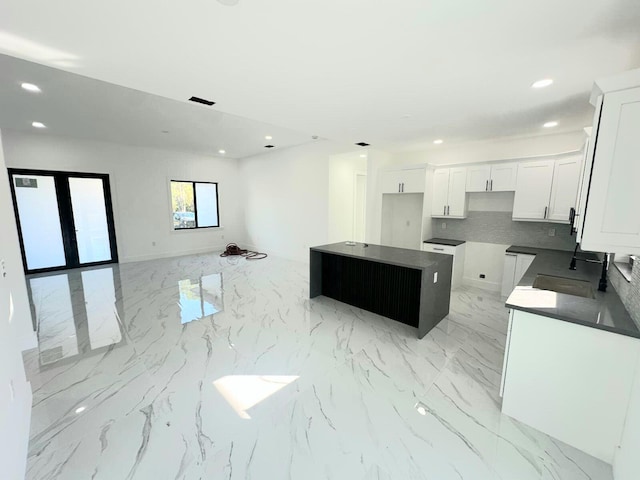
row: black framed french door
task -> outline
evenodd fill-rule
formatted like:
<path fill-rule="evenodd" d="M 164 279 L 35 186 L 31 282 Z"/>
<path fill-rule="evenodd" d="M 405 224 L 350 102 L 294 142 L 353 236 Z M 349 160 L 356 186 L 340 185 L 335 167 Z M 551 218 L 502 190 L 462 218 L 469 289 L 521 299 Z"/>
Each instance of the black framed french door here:
<path fill-rule="evenodd" d="M 24 268 L 26 273 L 38 273 L 87 266 L 117 263 L 118 257 L 109 178 L 108 174 L 19 169 L 8 169 Z"/>

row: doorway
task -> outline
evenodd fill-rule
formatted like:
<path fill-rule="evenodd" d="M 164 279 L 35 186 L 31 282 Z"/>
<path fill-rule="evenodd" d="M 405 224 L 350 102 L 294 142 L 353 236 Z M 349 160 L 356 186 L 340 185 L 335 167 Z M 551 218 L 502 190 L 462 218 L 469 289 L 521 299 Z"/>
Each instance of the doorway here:
<path fill-rule="evenodd" d="M 14 169 L 9 169 L 10 182 L 25 273 L 39 273 L 78 267 L 117 263 L 118 259 L 109 180 L 109 175 L 85 173 Z"/>

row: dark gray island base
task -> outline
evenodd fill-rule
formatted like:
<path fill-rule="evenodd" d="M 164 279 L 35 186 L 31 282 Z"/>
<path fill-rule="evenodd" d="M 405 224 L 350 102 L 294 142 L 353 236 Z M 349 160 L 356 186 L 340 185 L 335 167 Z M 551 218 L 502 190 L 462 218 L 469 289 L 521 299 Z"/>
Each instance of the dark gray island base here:
<path fill-rule="evenodd" d="M 453 257 L 449 255 L 361 243 L 351 246 L 341 243 L 310 248 L 310 299 L 322 295 L 381 315 L 414 327 L 418 329 L 418 338 L 422 338 L 449 313 L 452 265 Z"/>

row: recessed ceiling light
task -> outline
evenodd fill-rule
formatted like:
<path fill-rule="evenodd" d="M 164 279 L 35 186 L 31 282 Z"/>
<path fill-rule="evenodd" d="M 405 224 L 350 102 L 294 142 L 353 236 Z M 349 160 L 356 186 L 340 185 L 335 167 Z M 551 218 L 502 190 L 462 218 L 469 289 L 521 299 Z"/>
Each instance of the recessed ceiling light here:
<path fill-rule="evenodd" d="M 218 152 L 218 153 L 223 154 L 227 153 L 226 152 L 224 149 L 220 149 Z"/>
<path fill-rule="evenodd" d="M 427 414 L 427 410 L 425 406 L 422 402 L 417 402 L 414 407 L 418 412 L 419 413 L 424 416 Z"/>
<path fill-rule="evenodd" d="M 29 83 L 22 83 L 21 86 L 24 90 L 26 90 L 30 92 L 34 92 L 38 93 L 42 91 L 41 90 L 37 85 Z"/>
<path fill-rule="evenodd" d="M 556 127 L 558 124 L 558 122 L 556 121 L 552 121 L 544 123 L 543 127 L 548 128 Z"/>
<path fill-rule="evenodd" d="M 437 139 L 432 142 L 435 144 L 442 144 L 443 142 L 443 140 L 441 139 Z"/>
<path fill-rule="evenodd" d="M 360 158 L 365 158 L 368 156 L 366 154 L 362 154 L 361 153 Z"/>
<path fill-rule="evenodd" d="M 36 128 L 46 128 L 46 127 L 43 123 L 35 121 L 33 123 L 32 121 L 32 126 Z"/>
<path fill-rule="evenodd" d="M 548 78 L 546 79 L 542 79 L 535 82 L 530 86 L 533 88 L 540 89 L 551 85 L 552 83 L 553 85 L 553 80 Z"/>
<path fill-rule="evenodd" d="M 268 140 L 272 140 L 273 137 L 270 135 L 268 135 L 264 137 L 266 138 L 264 139 Z"/>
<path fill-rule="evenodd" d="M 78 408 L 75 410 L 76 415 L 77 414 L 79 414 L 86 410 L 86 407 L 84 406 L 82 406 Z"/>

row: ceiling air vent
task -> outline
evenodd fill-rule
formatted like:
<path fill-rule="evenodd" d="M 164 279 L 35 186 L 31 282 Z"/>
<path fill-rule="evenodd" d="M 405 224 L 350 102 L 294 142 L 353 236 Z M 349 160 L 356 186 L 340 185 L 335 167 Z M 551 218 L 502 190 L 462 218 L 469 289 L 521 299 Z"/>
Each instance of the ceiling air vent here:
<path fill-rule="evenodd" d="M 269 148 L 270 150 L 270 148 L 274 148 L 274 145 L 266 145 L 265 148 Z"/>
<path fill-rule="evenodd" d="M 357 145 L 363 147 L 370 146 L 370 144 L 363 142 L 359 142 L 354 145 Z"/>
<path fill-rule="evenodd" d="M 203 104 L 206 105 L 211 106 L 215 104 L 215 102 L 204 99 L 197 97 L 193 96 L 188 100 L 190 101 Z"/>

